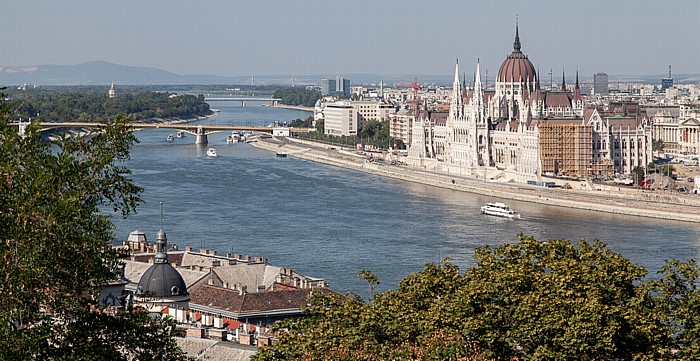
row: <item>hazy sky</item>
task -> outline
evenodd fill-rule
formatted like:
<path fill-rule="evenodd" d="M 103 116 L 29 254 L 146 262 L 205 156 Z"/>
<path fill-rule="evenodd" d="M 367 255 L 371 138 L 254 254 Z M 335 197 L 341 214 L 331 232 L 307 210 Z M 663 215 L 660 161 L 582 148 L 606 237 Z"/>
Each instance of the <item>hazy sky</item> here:
<path fill-rule="evenodd" d="M 308 0 L 247 1 L 111 0 L 62 1 L 3 0 L 0 4 L 0 22 L 3 26 L 0 49 L 0 66 L 20 66 L 50 64 L 69 65 L 98 60 L 127 65 L 154 67 L 180 74 L 247 75 L 289 74 L 294 75 L 371 73 L 383 75 L 400 74 L 449 74 L 453 72 L 455 59 L 459 58 L 462 71 L 473 71 L 477 58 L 492 77 L 513 46 L 515 20 L 518 15 L 522 49 L 541 72 L 543 80 L 551 67 L 556 77 L 564 70 L 573 76 L 576 69 L 589 76 L 595 72 L 637 75 L 665 73 L 669 64 L 675 73 L 700 73 L 700 0 L 577 1 L 431 0 L 420 1 Z"/>

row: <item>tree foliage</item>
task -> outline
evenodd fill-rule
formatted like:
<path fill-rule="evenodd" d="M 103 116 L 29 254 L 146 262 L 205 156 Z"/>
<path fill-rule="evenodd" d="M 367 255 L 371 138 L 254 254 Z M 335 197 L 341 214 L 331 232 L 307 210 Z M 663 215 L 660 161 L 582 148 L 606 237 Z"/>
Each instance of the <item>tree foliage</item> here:
<path fill-rule="evenodd" d="M 294 105 L 312 107 L 315 105 L 316 101 L 320 99 L 321 95 L 320 91 L 316 90 L 308 90 L 299 88 L 291 87 L 276 90 L 273 94 L 273 98 L 278 98 L 282 104 L 290 105 Z"/>
<path fill-rule="evenodd" d="M 142 313 L 130 312 L 120 316 L 112 316 L 101 312 L 97 297 L 99 290 L 114 278 L 120 256 L 110 247 L 114 239 L 112 222 L 100 212 L 103 207 L 109 207 L 125 216 L 135 211 L 141 190 L 128 178 L 129 170 L 116 164 L 129 158 L 129 150 L 135 139 L 126 126 L 126 118 L 121 117 L 100 132 L 85 136 L 63 137 L 52 145 L 39 137 L 35 125 L 29 127 L 25 137 L 19 137 L 16 128 L 7 126 L 10 112 L 8 103 L 0 102 L 0 236 L 0 360 L 40 359 L 74 359 L 83 360 L 106 359 L 182 359 L 182 354 L 170 337 L 175 331 L 171 323 L 155 320 Z"/>
<path fill-rule="evenodd" d="M 646 270 L 610 250 L 601 242 L 553 240 L 542 242 L 520 234 L 518 243 L 478 249 L 475 256 L 477 264 L 463 273 L 448 261 L 426 265 L 422 271 L 406 277 L 396 289 L 376 294 L 367 303 L 352 294 L 343 301 L 331 295 L 317 295 L 306 310 L 307 317 L 278 323 L 275 328 L 280 335 L 278 344 L 263 349 L 255 356 L 256 360 L 327 359 L 384 360 L 620 360 L 697 359 L 700 354 L 700 296 L 696 286 L 700 272 L 694 262 L 672 261 L 662 270 L 660 280 L 647 279 Z M 371 283 L 376 280 L 367 270 L 360 275 Z"/>
<path fill-rule="evenodd" d="M 18 117 L 46 122 L 51 121 L 109 122 L 117 114 L 126 114 L 136 121 L 141 121 L 159 118 L 186 118 L 211 114 L 208 103 L 204 102 L 204 96 L 184 95 L 151 91 L 119 92 L 116 98 L 109 99 L 105 88 L 90 87 L 77 89 L 67 88 L 37 89 L 31 89 L 24 91 L 14 91 L 9 94 L 10 98 L 14 100 L 16 105 L 15 113 Z"/>

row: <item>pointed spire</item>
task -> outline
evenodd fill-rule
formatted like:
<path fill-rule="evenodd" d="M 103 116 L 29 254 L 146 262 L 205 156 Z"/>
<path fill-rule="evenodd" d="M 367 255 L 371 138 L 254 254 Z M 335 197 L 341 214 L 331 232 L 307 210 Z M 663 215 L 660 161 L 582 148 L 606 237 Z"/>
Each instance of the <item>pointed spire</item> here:
<path fill-rule="evenodd" d="M 518 22 L 517 15 L 516 18 L 516 32 L 514 44 L 514 52 L 521 52 L 521 45 L 519 35 Z"/>
<path fill-rule="evenodd" d="M 579 78 L 578 69 L 576 72 L 576 80 L 574 90 L 574 101 L 578 102 L 581 101 L 581 95 L 579 83 Z"/>
<path fill-rule="evenodd" d="M 566 90 L 565 75 L 564 69 L 562 72 L 562 81 L 561 90 Z"/>
<path fill-rule="evenodd" d="M 459 69 L 458 58 L 456 63 L 455 70 L 455 74 L 453 83 L 453 87 L 458 86 L 459 86 L 460 83 L 459 78 Z"/>
<path fill-rule="evenodd" d="M 154 258 L 156 263 L 168 263 L 167 256 L 167 237 L 163 229 L 163 202 L 160 202 L 160 214 L 161 218 L 160 220 L 161 225 L 160 229 L 156 235 L 156 253 Z"/>

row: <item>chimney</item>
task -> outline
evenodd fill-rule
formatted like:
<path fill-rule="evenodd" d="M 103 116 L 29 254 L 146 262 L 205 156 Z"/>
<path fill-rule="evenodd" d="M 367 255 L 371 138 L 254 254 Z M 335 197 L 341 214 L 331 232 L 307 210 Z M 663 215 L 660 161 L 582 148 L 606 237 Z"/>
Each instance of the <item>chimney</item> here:
<path fill-rule="evenodd" d="M 185 250 L 187 252 L 192 252 L 192 247 L 186 247 Z"/>
<path fill-rule="evenodd" d="M 233 258 L 239 260 L 237 259 L 241 259 L 241 258 L 240 254 L 234 253 Z"/>

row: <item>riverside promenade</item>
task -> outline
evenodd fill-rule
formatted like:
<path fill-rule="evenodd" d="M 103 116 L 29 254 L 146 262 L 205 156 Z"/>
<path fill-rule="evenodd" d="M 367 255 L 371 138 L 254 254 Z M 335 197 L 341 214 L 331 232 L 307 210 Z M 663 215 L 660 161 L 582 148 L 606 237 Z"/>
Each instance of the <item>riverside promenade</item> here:
<path fill-rule="evenodd" d="M 390 165 L 383 162 L 368 162 L 364 156 L 352 151 L 333 149 L 327 145 L 290 138 L 282 140 L 273 138 L 259 140 L 251 144 L 255 147 L 317 162 L 387 177 L 449 189 L 505 199 L 602 212 L 680 221 L 700 222 L 700 195 L 678 194 L 662 191 L 654 191 L 625 188 L 611 187 L 607 190 L 581 190 L 539 187 L 518 183 L 505 183 L 425 171 L 405 166 Z"/>

